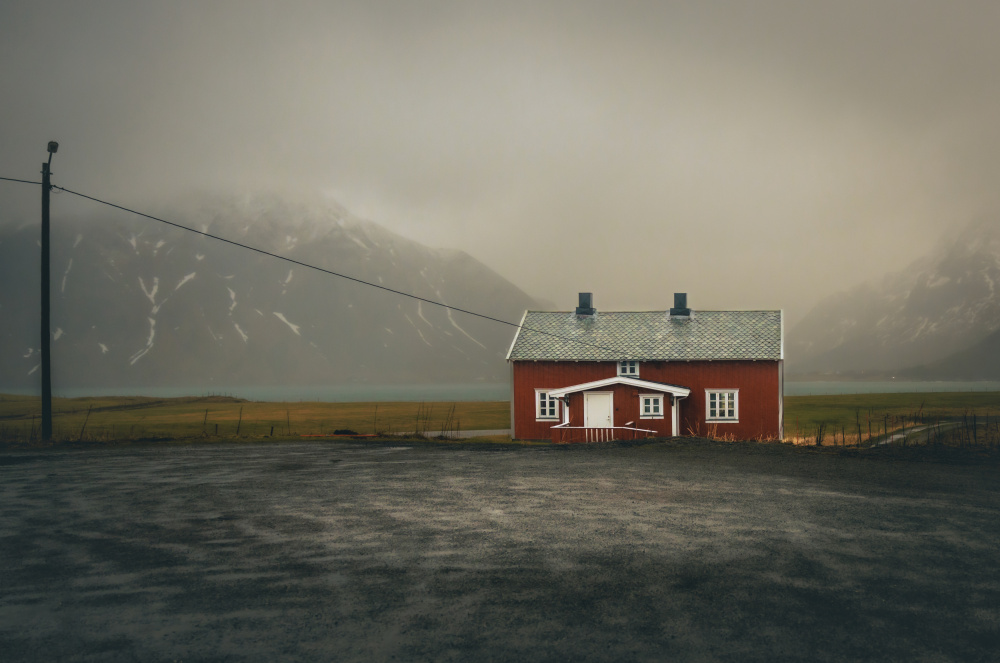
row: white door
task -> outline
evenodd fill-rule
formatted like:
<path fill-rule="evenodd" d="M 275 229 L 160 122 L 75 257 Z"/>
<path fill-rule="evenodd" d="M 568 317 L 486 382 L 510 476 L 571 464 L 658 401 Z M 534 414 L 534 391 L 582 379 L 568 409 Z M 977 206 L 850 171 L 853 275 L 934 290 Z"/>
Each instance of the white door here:
<path fill-rule="evenodd" d="M 609 392 L 584 392 L 584 426 L 588 428 L 611 428 L 613 425 L 613 393 Z"/>

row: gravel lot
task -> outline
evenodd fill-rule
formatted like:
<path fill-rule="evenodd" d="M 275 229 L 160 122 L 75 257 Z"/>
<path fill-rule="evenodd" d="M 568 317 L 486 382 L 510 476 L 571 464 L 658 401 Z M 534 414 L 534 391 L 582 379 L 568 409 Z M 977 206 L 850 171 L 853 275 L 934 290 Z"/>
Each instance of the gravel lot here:
<path fill-rule="evenodd" d="M 1000 468 L 818 455 L 776 446 L 681 441 L 625 448 L 388 446 L 333 443 L 144 447 L 0 453 L 0 659 L 7 661 L 338 660 L 504 660 L 959 661 L 996 660 L 1000 635 Z"/>

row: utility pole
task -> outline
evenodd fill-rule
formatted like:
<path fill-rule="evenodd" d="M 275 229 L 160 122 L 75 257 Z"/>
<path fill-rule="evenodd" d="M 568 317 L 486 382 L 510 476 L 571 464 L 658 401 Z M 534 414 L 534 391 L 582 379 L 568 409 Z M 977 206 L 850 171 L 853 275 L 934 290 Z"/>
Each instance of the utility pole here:
<path fill-rule="evenodd" d="M 52 407 L 50 351 L 51 347 L 50 312 L 50 178 L 50 167 L 52 156 L 58 149 L 58 142 L 50 141 L 47 147 L 49 155 L 48 162 L 42 164 L 42 218 L 41 241 L 41 351 L 42 393 L 42 408 L 41 439 L 47 442 L 52 440 Z"/>

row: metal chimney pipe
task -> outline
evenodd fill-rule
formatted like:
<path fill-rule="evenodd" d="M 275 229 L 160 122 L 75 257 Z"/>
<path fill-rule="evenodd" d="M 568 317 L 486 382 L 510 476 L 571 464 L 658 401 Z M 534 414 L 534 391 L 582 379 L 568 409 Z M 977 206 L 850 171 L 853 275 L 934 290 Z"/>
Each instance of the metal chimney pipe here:
<path fill-rule="evenodd" d="M 691 311 L 687 306 L 687 293 L 674 293 L 674 306 L 670 309 L 669 313 L 672 317 L 677 316 L 690 317 Z"/>

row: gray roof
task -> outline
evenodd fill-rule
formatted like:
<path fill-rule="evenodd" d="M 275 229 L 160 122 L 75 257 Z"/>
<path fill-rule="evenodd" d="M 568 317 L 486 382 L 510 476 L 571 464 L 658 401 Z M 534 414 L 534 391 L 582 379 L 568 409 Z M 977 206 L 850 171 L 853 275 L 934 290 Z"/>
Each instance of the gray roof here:
<path fill-rule="evenodd" d="M 573 312 L 527 311 L 509 352 L 508 360 L 618 361 L 625 360 L 653 361 L 674 360 L 775 360 L 783 359 L 781 311 L 709 311 L 695 310 L 690 318 L 671 317 L 668 311 L 624 312 L 598 312 L 593 316 L 578 316 Z"/>

